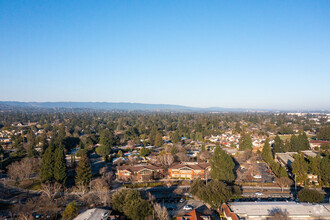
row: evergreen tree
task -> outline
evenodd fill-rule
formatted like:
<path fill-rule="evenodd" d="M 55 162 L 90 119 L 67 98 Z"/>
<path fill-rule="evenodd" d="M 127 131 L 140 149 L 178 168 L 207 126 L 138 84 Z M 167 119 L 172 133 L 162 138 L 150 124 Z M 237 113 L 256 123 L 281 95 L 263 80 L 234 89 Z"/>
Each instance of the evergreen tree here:
<path fill-rule="evenodd" d="M 330 164 L 330 156 L 329 154 L 325 156 L 321 159 L 320 166 L 320 174 L 322 182 L 324 185 L 328 185 L 330 182 L 330 168 L 329 170 Z"/>
<path fill-rule="evenodd" d="M 268 164 L 272 162 L 271 161 L 273 160 L 273 158 L 269 142 L 268 138 L 267 138 L 264 145 L 262 152 L 262 157 Z"/>
<path fill-rule="evenodd" d="M 172 139 L 173 143 L 177 143 L 181 141 L 181 138 L 178 131 L 176 130 L 173 135 Z"/>
<path fill-rule="evenodd" d="M 216 147 L 213 155 L 210 162 L 211 166 L 211 175 L 212 179 L 218 179 L 216 180 L 231 182 L 235 180 L 234 170 L 235 166 L 235 164 L 231 156 L 230 156 L 224 151 L 219 147 Z"/>
<path fill-rule="evenodd" d="M 239 148 L 241 151 L 248 150 L 252 150 L 252 143 L 251 136 L 248 134 L 246 133 L 242 135 L 239 142 Z"/>
<path fill-rule="evenodd" d="M 76 202 L 74 201 L 70 203 L 69 203 L 62 214 L 63 219 L 66 220 L 71 220 L 75 218 L 78 214 L 78 210 L 79 210 Z"/>
<path fill-rule="evenodd" d="M 300 133 L 298 137 L 298 142 L 297 140 L 298 144 L 297 149 L 298 151 L 305 150 L 309 150 L 310 148 L 310 147 L 309 143 L 308 138 L 305 132 L 301 133 L 303 134 Z"/>
<path fill-rule="evenodd" d="M 106 129 L 102 131 L 100 135 L 100 143 L 101 145 L 106 147 L 106 148 L 111 150 L 111 148 L 115 145 L 117 141 L 115 136 L 114 136 L 113 132 L 108 130 L 109 129 Z"/>
<path fill-rule="evenodd" d="M 296 174 L 296 181 L 302 183 L 306 181 L 307 173 L 308 169 L 308 165 L 305 160 L 304 156 L 299 154 L 300 155 L 294 155 L 295 160 L 294 161 L 291 166 L 292 166 L 292 172 L 295 176 Z"/>
<path fill-rule="evenodd" d="M 51 181 L 54 175 L 53 176 L 54 162 L 52 148 L 51 144 L 46 150 L 44 154 L 43 154 L 41 166 L 40 176 L 42 181 Z"/>
<path fill-rule="evenodd" d="M 278 170 L 278 177 L 288 177 L 288 175 L 286 169 L 282 166 L 280 166 Z"/>
<path fill-rule="evenodd" d="M 277 134 L 274 140 L 273 147 L 274 154 L 275 153 L 280 153 L 285 152 L 285 147 L 283 143 L 283 142 Z"/>
<path fill-rule="evenodd" d="M 148 149 L 144 147 L 140 149 L 140 156 L 143 157 L 147 156 L 149 153 L 149 149 Z"/>
<path fill-rule="evenodd" d="M 60 183 L 65 184 L 67 177 L 67 171 L 65 155 L 63 146 L 61 144 L 60 146 L 56 148 L 55 153 L 54 171 L 54 177 L 56 181 Z"/>
<path fill-rule="evenodd" d="M 102 145 L 98 147 L 97 146 L 96 150 L 95 150 L 98 155 L 103 157 L 104 159 L 105 161 L 107 157 L 110 153 L 111 151 L 111 148 L 110 147 L 105 145 Z"/>
<path fill-rule="evenodd" d="M 123 153 L 120 149 L 117 154 L 117 157 L 123 157 Z"/>
<path fill-rule="evenodd" d="M 85 186 L 89 184 L 92 175 L 91 174 L 91 167 L 89 159 L 86 154 L 83 154 L 80 159 L 77 165 L 76 170 L 76 175 L 75 182 L 76 180 L 76 185 L 80 184 L 85 185 Z"/>
<path fill-rule="evenodd" d="M 291 134 L 290 143 L 290 151 L 293 152 L 298 152 L 300 147 L 299 141 L 298 137 L 294 134 L 292 136 Z"/>
<path fill-rule="evenodd" d="M 161 147 L 163 143 L 162 136 L 163 135 L 159 132 L 158 131 L 155 137 L 155 144 L 154 145 L 158 147 Z"/>

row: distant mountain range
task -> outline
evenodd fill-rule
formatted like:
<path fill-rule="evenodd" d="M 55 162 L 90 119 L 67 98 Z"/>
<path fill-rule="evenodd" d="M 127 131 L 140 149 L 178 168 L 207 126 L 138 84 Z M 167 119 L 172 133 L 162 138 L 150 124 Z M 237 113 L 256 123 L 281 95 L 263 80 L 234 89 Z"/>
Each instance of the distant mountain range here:
<path fill-rule="evenodd" d="M 149 111 L 172 112 L 279 112 L 279 110 L 261 109 L 230 108 L 214 107 L 205 108 L 191 107 L 179 105 L 161 104 L 148 104 L 140 103 L 118 102 L 29 102 L 7 101 L 0 101 L 0 110 L 28 110 L 32 111 L 36 109 L 46 111 L 52 109 L 52 110 L 79 111 L 93 110 L 106 111 Z M 316 111 L 319 112 L 330 112 L 328 111 Z M 283 110 L 284 113 L 288 111 Z"/>
<path fill-rule="evenodd" d="M 247 109 L 225 108 L 218 107 L 202 108 L 184 106 L 180 105 L 160 104 L 147 104 L 139 103 L 117 102 L 29 102 L 7 101 L 0 101 L 0 110 L 9 109 L 13 110 L 18 108 L 20 109 L 24 108 L 31 109 L 78 109 L 101 110 L 110 110 L 117 111 L 115 110 L 132 111 L 152 111 L 175 112 L 239 112 L 248 111 Z"/>

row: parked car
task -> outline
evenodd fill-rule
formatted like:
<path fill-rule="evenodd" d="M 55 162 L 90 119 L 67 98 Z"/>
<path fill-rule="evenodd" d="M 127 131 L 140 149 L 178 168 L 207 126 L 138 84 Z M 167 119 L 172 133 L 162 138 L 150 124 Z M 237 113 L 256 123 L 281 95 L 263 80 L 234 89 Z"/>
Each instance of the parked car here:
<path fill-rule="evenodd" d="M 183 203 L 185 200 L 186 199 L 182 198 L 178 201 L 181 203 Z"/>
<path fill-rule="evenodd" d="M 189 205 L 185 205 L 183 208 L 183 210 L 187 210 L 188 211 L 193 209 L 193 206 Z"/>
<path fill-rule="evenodd" d="M 260 192 L 256 192 L 255 195 L 258 196 L 263 196 L 264 194 Z"/>

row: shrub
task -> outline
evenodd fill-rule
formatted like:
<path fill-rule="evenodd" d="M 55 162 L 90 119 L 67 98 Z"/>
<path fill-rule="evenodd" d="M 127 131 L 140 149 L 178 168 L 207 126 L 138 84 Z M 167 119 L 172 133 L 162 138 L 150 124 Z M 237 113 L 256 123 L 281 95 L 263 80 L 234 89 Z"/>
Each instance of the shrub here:
<path fill-rule="evenodd" d="M 299 191 L 298 196 L 299 201 L 302 202 L 318 203 L 323 201 L 324 199 L 324 195 L 319 192 L 315 190 L 309 189 L 301 189 L 303 190 Z"/>

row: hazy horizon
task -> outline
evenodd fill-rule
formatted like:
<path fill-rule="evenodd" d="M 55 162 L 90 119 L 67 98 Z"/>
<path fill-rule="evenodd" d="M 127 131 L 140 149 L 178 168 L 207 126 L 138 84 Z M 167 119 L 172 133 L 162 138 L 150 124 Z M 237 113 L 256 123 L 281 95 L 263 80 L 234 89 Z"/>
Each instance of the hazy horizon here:
<path fill-rule="evenodd" d="M 121 102 L 180 105 L 192 107 L 211 107 L 290 110 L 330 110 L 330 1 L 207 1 L 166 1 L 162 2 L 148 1 L 0 1 L 0 75 L 1 79 L 0 100 L 7 101 L 68 102 Z"/>

